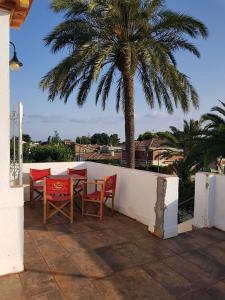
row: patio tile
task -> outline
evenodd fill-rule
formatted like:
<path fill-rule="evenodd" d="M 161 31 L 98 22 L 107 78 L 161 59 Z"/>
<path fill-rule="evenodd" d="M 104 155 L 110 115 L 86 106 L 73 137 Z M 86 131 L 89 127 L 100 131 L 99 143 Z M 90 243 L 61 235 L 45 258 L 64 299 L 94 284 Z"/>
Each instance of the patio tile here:
<path fill-rule="evenodd" d="M 159 262 L 153 264 L 152 263 L 144 265 L 142 267 L 152 278 L 158 282 L 165 288 L 169 291 L 169 293 L 175 296 L 178 296 L 183 294 L 186 290 L 190 290 L 191 289 L 191 285 L 189 281 L 169 267 L 163 263 Z"/>
<path fill-rule="evenodd" d="M 211 258 L 216 260 L 218 262 L 224 265 L 225 265 L 225 253 L 224 249 L 220 247 L 220 244 L 213 245 L 206 247 L 200 249 L 201 252 L 205 254 Z"/>
<path fill-rule="evenodd" d="M 7 275 L 9 276 L 0 277 L 0 299 L 3 300 L 10 300 L 14 299 L 21 300 L 25 299 L 24 296 L 22 286 L 18 275 Z"/>
<path fill-rule="evenodd" d="M 194 230 L 190 232 L 189 233 L 190 237 L 191 235 L 197 243 L 204 247 L 208 245 L 213 244 L 217 242 L 224 241 L 225 239 L 225 234 L 219 230 L 215 229 L 212 229 L 204 228 L 202 229 Z"/>
<path fill-rule="evenodd" d="M 93 281 L 94 284 L 103 296 L 105 300 L 129 300 L 134 299 L 149 300 L 149 299 L 153 300 L 157 299 L 158 300 L 168 300 L 175 299 L 167 291 L 167 290 L 154 280 L 143 270 L 139 268 L 133 268 L 115 274 L 115 275 L 98 280 Z"/>
<path fill-rule="evenodd" d="M 68 256 L 69 254 L 61 244 L 55 239 L 56 240 L 50 239 L 44 239 L 37 242 L 37 245 L 40 252 L 47 262 L 53 258 L 61 256 Z"/>
<path fill-rule="evenodd" d="M 205 290 L 198 289 L 193 291 L 188 291 L 184 294 L 181 296 L 176 299 L 178 300 L 218 300 L 216 299 L 211 297 Z"/>
<path fill-rule="evenodd" d="M 69 232 L 77 234 L 75 233 L 77 233 L 89 231 L 91 230 L 90 227 L 85 224 L 81 222 L 76 222 L 76 221 L 75 219 L 74 224 L 67 224 L 65 225 L 69 231 Z"/>
<path fill-rule="evenodd" d="M 113 272 L 111 266 L 106 263 L 102 258 L 97 255 L 94 251 L 90 250 L 83 249 L 82 251 L 76 252 L 71 255 L 72 258 L 79 268 L 83 276 L 84 276 L 90 279 L 100 278 L 106 276 L 110 275 Z"/>
<path fill-rule="evenodd" d="M 27 241 L 24 245 L 24 262 L 25 264 L 30 262 L 41 258 L 41 256 L 40 251 L 39 253 L 37 246 L 33 243 L 35 242 L 30 241 L 30 242 Z"/>
<path fill-rule="evenodd" d="M 181 234 L 180 234 L 176 237 L 161 241 L 163 247 L 167 247 L 168 248 L 177 254 L 179 254 L 197 249 L 201 247 L 201 245 L 196 239 L 196 238 L 188 233 L 183 233 Z"/>
<path fill-rule="evenodd" d="M 148 233 L 147 227 L 131 219 L 117 213 L 112 218 L 110 214 L 101 222 L 89 217 L 82 218 L 78 213 L 75 219 L 75 223 L 71 225 L 64 219 L 57 216 L 45 226 L 42 222 L 42 208 L 40 204 L 33 210 L 25 206 L 25 272 L 15 275 L 0 277 L 0 300 L 77 300 L 129 300 L 133 299 L 170 300 L 174 299 L 178 300 L 216 300 L 225 299 L 225 233 L 215 229 L 205 229 L 179 235 L 178 237 L 167 240 L 161 240 Z"/>
<path fill-rule="evenodd" d="M 83 275 L 89 278 L 96 278 L 105 276 L 112 273 L 112 269 L 94 252 L 94 250 L 82 245 L 80 242 L 76 240 L 76 235 L 62 235 L 57 237 L 58 241 L 63 245 L 65 249 L 71 253 L 71 257 L 80 270 Z"/>
<path fill-rule="evenodd" d="M 106 229 L 104 230 L 94 230 L 77 234 L 76 235 L 76 239 L 80 241 L 80 243 L 89 248 L 95 249 L 96 248 L 104 247 L 125 242 L 127 241 L 126 239 L 118 235 L 117 233 L 110 229 Z"/>
<path fill-rule="evenodd" d="M 134 242 L 138 247 L 139 248 L 147 252 L 153 256 L 157 259 L 163 259 L 163 258 L 175 255 L 175 252 L 174 252 L 165 246 L 163 241 L 157 238 L 152 238 L 152 237 L 150 238 L 141 239 L 137 240 L 135 238 Z"/>
<path fill-rule="evenodd" d="M 27 297 L 33 296 L 36 295 L 46 293 L 57 291 L 58 289 L 53 277 L 50 272 L 45 262 L 41 259 L 38 260 L 25 265 L 25 271 L 19 275 L 20 277 L 24 292 Z"/>
<path fill-rule="evenodd" d="M 224 300 L 225 298 L 225 282 L 219 282 L 215 284 L 214 285 L 207 289 L 207 293 L 211 296 L 212 299 L 217 300 Z"/>
<path fill-rule="evenodd" d="M 177 255 L 176 256 L 170 257 L 163 260 L 163 263 L 167 265 L 176 272 L 186 278 L 192 285 L 192 287 L 199 288 L 210 285 L 210 284 L 215 283 L 215 279 L 198 266 L 183 258 Z"/>
<path fill-rule="evenodd" d="M 64 299 L 61 294 L 60 291 L 52 291 L 54 292 L 50 292 L 46 293 L 33 296 L 30 296 L 26 297 L 26 300 L 62 300 Z"/>
<path fill-rule="evenodd" d="M 69 234 L 70 232 L 69 228 L 65 227 L 67 226 L 63 224 L 47 224 L 46 227 L 47 231 L 52 235 L 55 237 L 59 236 L 57 235 L 65 234 Z"/>
<path fill-rule="evenodd" d="M 148 262 L 152 262 L 156 261 L 156 258 L 150 254 L 144 251 L 139 248 L 134 244 L 130 243 L 125 243 L 121 244 L 115 245 L 109 247 L 105 247 L 96 249 L 95 251 L 102 259 L 105 263 L 111 267 L 113 271 L 118 271 L 136 265 L 140 265 Z"/>
<path fill-rule="evenodd" d="M 224 278 L 225 278 L 225 266 L 212 257 L 209 256 L 199 250 L 193 250 L 193 251 L 186 253 L 182 254 L 182 256 L 184 259 L 189 261 L 196 265 L 202 269 L 206 272 L 209 273 L 212 278 L 216 280 L 220 280 Z"/>
<path fill-rule="evenodd" d="M 90 280 L 84 277 L 79 275 L 70 274 L 68 275 L 55 275 L 55 278 L 60 289 L 63 295 L 64 299 L 69 300 L 84 300 L 82 299 L 93 300 L 102 299 L 101 295 L 99 294 L 97 290 L 93 285 Z"/>

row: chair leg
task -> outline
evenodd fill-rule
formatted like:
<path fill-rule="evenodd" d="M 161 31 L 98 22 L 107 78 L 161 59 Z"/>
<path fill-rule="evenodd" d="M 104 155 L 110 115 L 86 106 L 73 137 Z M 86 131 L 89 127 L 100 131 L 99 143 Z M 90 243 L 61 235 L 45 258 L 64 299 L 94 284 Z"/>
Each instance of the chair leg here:
<path fill-rule="evenodd" d="M 103 201 L 101 201 L 100 204 L 100 221 L 102 221 L 103 217 Z"/>
<path fill-rule="evenodd" d="M 84 211 L 85 207 L 85 203 L 83 202 L 85 202 L 82 198 L 82 215 L 83 217 L 85 212 Z"/>
<path fill-rule="evenodd" d="M 112 196 L 112 210 L 111 208 L 112 212 L 112 216 L 114 213 L 114 196 Z"/>
<path fill-rule="evenodd" d="M 31 186 L 30 188 L 30 207 L 32 207 L 33 209 L 34 205 L 33 206 L 34 203 L 34 192 Z"/>
<path fill-rule="evenodd" d="M 47 217 L 47 213 L 48 207 L 47 209 L 48 203 L 44 203 L 43 208 L 44 206 L 44 224 L 46 224 Z"/>
<path fill-rule="evenodd" d="M 73 224 L 73 220 L 74 216 L 73 213 L 74 215 L 73 206 L 73 199 L 71 199 L 70 210 L 70 223 Z"/>

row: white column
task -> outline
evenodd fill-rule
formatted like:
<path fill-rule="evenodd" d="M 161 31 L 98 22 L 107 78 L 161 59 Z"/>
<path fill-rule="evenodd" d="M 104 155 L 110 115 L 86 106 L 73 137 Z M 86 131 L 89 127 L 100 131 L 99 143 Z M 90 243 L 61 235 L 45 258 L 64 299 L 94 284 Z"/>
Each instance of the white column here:
<path fill-rule="evenodd" d="M 216 184 L 216 176 L 215 174 L 207 173 L 197 173 L 195 177 L 195 194 L 194 215 L 193 226 L 200 228 L 207 227 L 211 227 L 215 225 L 215 218 L 214 220 L 215 212 L 215 206 Z"/>
<path fill-rule="evenodd" d="M 0 10 L 0 172 L 1 170 L 0 177 L 0 275 L 19 272 L 23 271 L 24 235 L 24 211 L 23 207 L 24 203 L 23 188 L 10 188 L 10 140 L 9 136 L 10 132 L 9 109 L 9 42 L 10 20 L 10 14 L 6 11 Z"/>
<path fill-rule="evenodd" d="M 1 171 L 0 182 L 0 191 L 10 185 L 10 162 L 9 129 L 9 40 L 10 20 L 10 16 L 9 12 L 4 11 L 0 9 L 0 167 Z"/>

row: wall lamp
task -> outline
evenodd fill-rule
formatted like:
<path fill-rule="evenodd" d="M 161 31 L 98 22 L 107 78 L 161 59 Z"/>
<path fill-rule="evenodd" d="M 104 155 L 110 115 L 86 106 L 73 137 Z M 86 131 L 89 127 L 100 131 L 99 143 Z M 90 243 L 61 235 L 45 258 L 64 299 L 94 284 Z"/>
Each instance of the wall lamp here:
<path fill-rule="evenodd" d="M 10 68 L 12 71 L 16 71 L 20 69 L 23 65 L 23 63 L 19 61 L 19 59 L 17 57 L 16 48 L 14 43 L 10 42 L 10 46 L 11 45 L 13 46 L 13 50 L 14 50 L 13 56 L 9 63 Z"/>

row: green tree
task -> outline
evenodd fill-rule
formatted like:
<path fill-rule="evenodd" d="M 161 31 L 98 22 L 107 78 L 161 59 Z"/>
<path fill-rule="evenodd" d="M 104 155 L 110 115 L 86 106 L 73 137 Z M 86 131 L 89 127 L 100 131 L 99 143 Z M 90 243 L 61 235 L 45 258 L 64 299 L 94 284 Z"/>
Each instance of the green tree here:
<path fill-rule="evenodd" d="M 201 136 L 202 132 L 201 125 L 201 121 L 190 119 L 189 121 L 185 120 L 184 119 L 183 128 L 184 129 L 180 130 L 172 125 L 170 128 L 170 132 L 162 132 L 157 133 L 158 137 L 164 140 L 165 141 L 161 144 L 166 147 L 175 148 L 170 150 L 169 150 L 162 155 L 168 156 L 181 153 L 181 151 L 184 158 L 185 159 L 190 155 L 196 145 L 200 141 L 197 139 Z"/>
<path fill-rule="evenodd" d="M 221 127 L 225 127 L 225 102 L 219 101 L 221 105 L 222 106 L 215 106 L 211 108 L 211 113 L 204 114 L 201 118 L 202 122 L 206 123 L 205 129 L 213 129 Z"/>
<path fill-rule="evenodd" d="M 54 145 L 58 145 L 62 144 L 62 139 L 61 139 L 59 134 L 58 131 L 57 132 L 55 129 L 54 134 L 50 139 L 50 143 Z"/>
<path fill-rule="evenodd" d="M 73 155 L 72 151 L 69 146 L 59 145 L 46 145 L 42 146 L 38 146 L 30 148 L 30 153 L 27 153 L 27 148 L 24 154 L 25 162 L 27 161 L 38 162 L 62 162 L 73 161 Z"/>
<path fill-rule="evenodd" d="M 108 134 L 104 133 L 94 133 L 96 134 L 92 135 L 91 140 L 91 144 L 105 145 L 109 145 L 110 137 L 109 138 Z"/>
<path fill-rule="evenodd" d="M 29 144 L 32 142 L 31 136 L 28 134 L 23 134 L 23 141 Z"/>
<path fill-rule="evenodd" d="M 225 133 L 225 102 L 219 101 L 222 106 L 216 106 L 211 108 L 211 113 L 204 114 L 201 119 L 205 125 L 202 137 L 200 138 L 197 150 L 200 154 L 201 152 L 204 157 L 206 167 L 210 162 L 216 162 L 218 169 L 219 173 L 223 173 L 224 169 L 222 164 L 222 160 L 225 156 L 225 145 L 224 141 Z"/>
<path fill-rule="evenodd" d="M 82 137 L 77 137 L 76 140 L 77 143 L 82 144 L 86 144 L 84 145 L 90 144 L 91 140 L 88 136 L 80 136 Z"/>
<path fill-rule="evenodd" d="M 53 101 L 58 96 L 66 102 L 76 87 L 78 87 L 77 100 L 78 105 L 82 106 L 86 100 L 92 84 L 99 79 L 100 73 L 102 74 L 97 89 L 96 104 L 101 96 L 103 110 L 106 105 L 112 83 L 116 82 L 116 106 L 117 112 L 121 105 L 124 111 L 127 160 L 127 167 L 135 168 L 135 147 L 134 138 L 135 134 L 134 113 L 134 84 L 135 78 L 140 80 L 147 102 L 152 109 L 157 101 L 160 108 L 163 104 L 169 113 L 173 113 L 174 107 L 180 106 L 183 111 L 188 111 L 191 102 L 196 109 L 198 105 L 198 95 L 186 75 L 179 71 L 176 64 L 175 52 L 180 49 L 188 51 L 200 58 L 199 50 L 189 41 L 200 36 L 207 38 L 207 29 L 202 22 L 190 16 L 166 9 L 164 0 L 52 0 L 52 8 L 57 12 L 65 12 L 65 20 L 55 28 L 45 39 L 46 46 L 50 46 L 53 54 L 67 48 L 69 54 L 62 61 L 42 78 L 40 85 L 42 89 L 49 91 L 49 100 Z"/>
<path fill-rule="evenodd" d="M 144 133 L 139 135 L 137 140 L 139 141 L 143 141 L 148 140 L 154 137 L 154 133 L 147 131 L 148 132 L 144 132 Z"/>
<path fill-rule="evenodd" d="M 120 141 L 120 139 L 118 135 L 119 134 L 111 134 L 109 138 L 109 143 L 110 145 L 115 146 L 119 145 Z"/>

